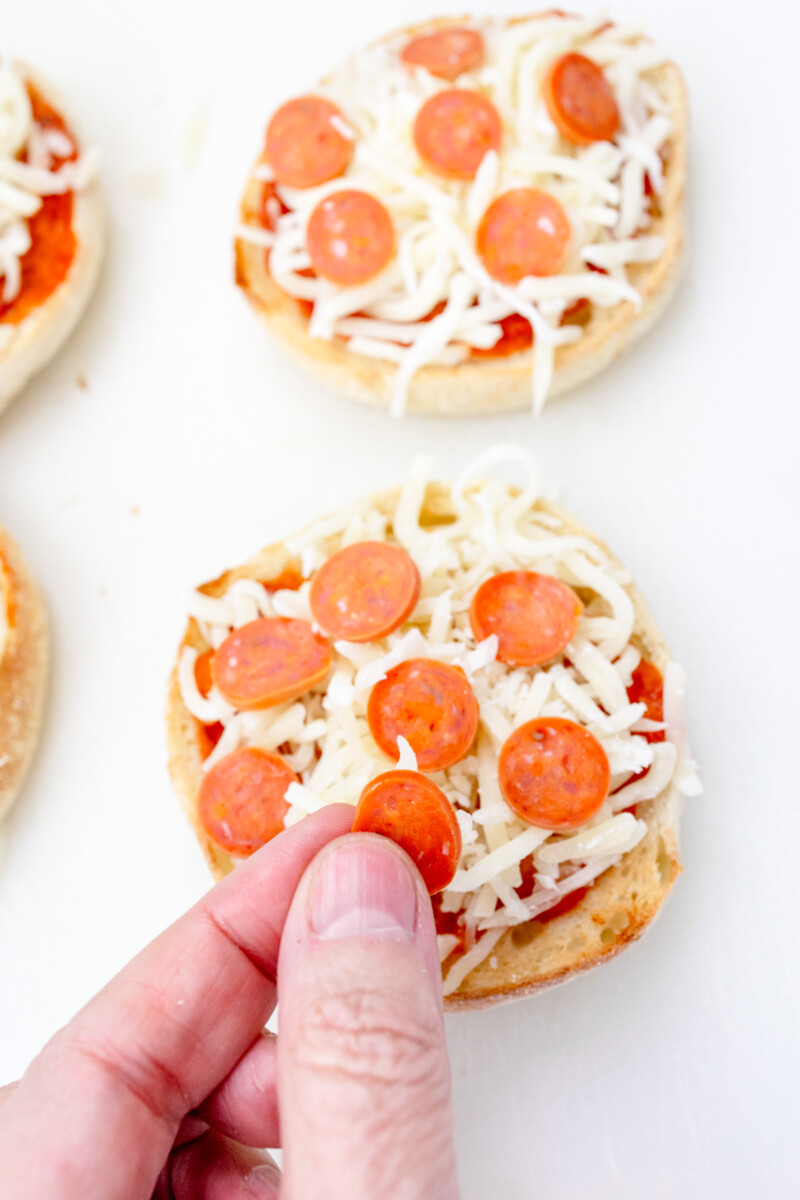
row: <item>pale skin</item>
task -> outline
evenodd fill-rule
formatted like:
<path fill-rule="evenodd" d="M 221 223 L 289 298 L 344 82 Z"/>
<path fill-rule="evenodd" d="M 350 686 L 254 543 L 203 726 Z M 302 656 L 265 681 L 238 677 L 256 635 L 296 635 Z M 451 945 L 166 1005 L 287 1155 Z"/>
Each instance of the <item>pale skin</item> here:
<path fill-rule="evenodd" d="M 282 834 L 235 871 L 139 955 L 51 1040 L 18 1082 L 0 1090 L 0 1195 L 9 1200 L 315 1200 L 458 1200 L 438 957 L 431 909 L 422 880 L 403 851 L 376 835 L 347 835 L 353 808 L 333 805 Z M 261 1033 L 280 996 L 280 1037 Z M 262 1146 L 283 1147 L 283 1176 L 265 1150 Z"/>

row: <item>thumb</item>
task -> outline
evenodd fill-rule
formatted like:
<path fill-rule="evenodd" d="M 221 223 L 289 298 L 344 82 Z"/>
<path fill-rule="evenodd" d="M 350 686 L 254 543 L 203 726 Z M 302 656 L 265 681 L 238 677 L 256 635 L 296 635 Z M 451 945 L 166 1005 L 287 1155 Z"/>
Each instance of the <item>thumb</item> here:
<path fill-rule="evenodd" d="M 324 849 L 307 870 L 295 894 L 282 939 L 278 970 L 280 1029 L 278 1041 L 278 1081 L 284 1169 L 282 1200 L 373 1200 L 382 1195 L 397 1200 L 457 1200 L 458 1192 L 452 1134 L 449 1067 L 444 1036 L 439 960 L 429 898 L 418 872 L 406 855 L 391 842 L 375 835 L 360 834 L 343 837 Z"/>

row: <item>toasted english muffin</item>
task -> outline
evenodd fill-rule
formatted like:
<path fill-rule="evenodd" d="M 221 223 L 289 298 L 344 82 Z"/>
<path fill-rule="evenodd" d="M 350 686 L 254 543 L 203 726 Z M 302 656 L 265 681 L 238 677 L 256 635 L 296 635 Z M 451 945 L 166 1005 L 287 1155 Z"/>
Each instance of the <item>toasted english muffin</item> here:
<path fill-rule="evenodd" d="M 642 753 L 641 764 L 649 764 L 650 779 L 664 778 L 655 794 L 634 806 L 637 842 L 626 852 L 588 857 L 585 863 L 567 864 L 568 871 L 560 885 L 564 890 L 563 898 L 548 899 L 547 885 L 533 896 L 545 896 L 544 907 L 535 917 L 491 930 L 490 944 L 482 940 L 488 935 L 478 927 L 476 947 L 484 950 L 470 950 L 463 937 L 451 937 L 453 925 L 442 910 L 442 896 L 435 903 L 443 963 L 445 1003 L 449 1009 L 476 1008 L 526 995 L 574 976 L 614 956 L 639 937 L 658 912 L 681 871 L 679 844 L 679 820 L 683 793 L 692 794 L 698 788 L 684 747 L 641 745 L 641 738 L 627 735 L 629 744 L 621 747 L 623 753 Z M 182 656 L 187 656 L 187 666 L 193 671 L 196 655 L 208 651 L 224 632 L 192 616 L 186 628 L 178 663 L 170 681 L 166 714 L 170 773 L 176 790 L 216 879 L 220 878 L 234 867 L 236 859 L 212 838 L 199 815 L 198 799 L 205 772 L 209 766 L 225 747 L 208 741 L 207 727 L 190 710 L 180 676 Z M 660 672 L 675 671 L 662 636 L 635 585 L 629 581 L 620 563 L 590 531 L 552 504 L 538 497 L 514 524 L 544 538 L 546 529 L 558 530 L 558 538 L 568 539 L 564 546 L 577 546 L 583 558 L 561 572 L 574 579 L 573 565 L 597 583 L 599 576 L 584 566 L 590 554 L 612 581 L 626 582 L 606 585 L 621 611 L 630 607 L 630 635 L 624 651 L 630 663 L 640 657 Z M 275 583 L 292 579 L 292 588 L 313 573 L 321 554 L 336 554 L 349 522 L 340 523 L 341 533 L 330 532 L 337 524 L 319 523 L 325 537 L 315 542 L 314 529 L 267 547 L 243 566 L 230 571 L 199 589 L 195 610 L 213 616 L 219 603 L 230 604 L 238 589 L 253 597 L 252 581 L 265 582 L 270 593 Z M 498 752 L 488 728 L 497 718 L 487 710 L 486 722 L 482 724 L 474 746 L 462 763 L 432 776 L 446 789 L 458 812 L 459 805 L 472 813 L 468 816 L 458 813 L 462 827 L 486 837 L 472 817 L 481 810 L 483 784 L 478 783 L 483 745 L 490 756 Z M 373 528 L 382 526 L 387 541 L 408 536 L 407 506 L 410 493 L 407 489 L 384 493 L 365 502 L 364 521 Z M 463 507 L 459 510 L 454 501 L 454 491 L 441 484 L 429 483 L 423 488 L 418 517 L 420 537 L 443 530 L 463 518 Z M 357 688 L 353 720 L 359 720 L 369 760 L 367 774 L 380 772 L 382 756 L 385 771 L 393 765 L 371 741 L 360 711 L 364 697 Z M 454 659 L 473 672 L 469 680 L 479 696 L 493 695 L 476 682 L 481 670 L 495 671 L 497 688 L 503 686 L 503 674 L 520 674 L 497 663 L 475 665 L 475 659 Z M 587 630 L 599 613 L 602 625 L 604 611 L 616 614 L 586 583 L 576 585 L 588 618 Z M 316 796 L 313 777 L 316 764 L 312 760 L 302 775 L 311 792 L 302 789 L 290 806 L 286 823 L 302 818 L 302 804 Z M 295 594 L 280 589 L 273 596 L 274 610 L 282 614 L 302 612 L 305 601 L 304 584 Z M 617 791 L 607 797 L 608 812 L 601 810 L 595 822 L 617 811 L 611 803 L 626 804 L 625 787 L 636 787 L 637 771 L 633 762 L 633 783 L 625 781 L 625 771 L 611 782 Z M 244 714 L 244 745 L 263 745 L 274 751 L 273 740 L 252 722 L 257 713 Z M 426 627 L 419 607 L 380 648 L 396 645 L 410 631 Z M 324 710 L 319 703 L 331 679 L 297 702 L 307 706 L 307 721 L 318 721 Z M 332 800 L 357 800 L 361 777 L 354 773 L 352 795 L 347 793 L 347 780 L 334 782 L 332 791 L 319 794 Z M 520 685 L 524 691 L 540 672 L 558 670 L 558 681 L 564 681 L 560 655 L 556 664 L 534 670 Z M 302 735 L 296 743 L 289 739 L 280 749 L 286 758 L 300 765 L 293 757 L 302 746 Z M 461 621 L 459 645 L 452 648 L 469 653 L 472 642 Z M 548 690 L 551 711 L 558 714 L 564 707 L 560 692 Z M 580 898 L 568 912 L 565 900 L 571 893 L 569 879 L 582 881 L 569 902 Z M 461 861 L 468 864 L 482 861 L 469 856 L 476 853 L 465 840 Z M 512 821 L 508 841 L 525 831 L 524 823 Z M 482 485 L 469 485 L 462 493 L 468 503 Z M 346 663 L 339 652 L 352 653 L 338 643 L 334 669 Z M 548 915 L 547 904 L 558 905 L 561 915 Z M 524 696 L 522 702 L 513 701 L 511 710 L 524 711 Z M 613 738 L 607 743 L 610 762 L 615 754 Z M 506 502 L 510 504 L 520 493 L 510 488 Z M 423 608 L 428 585 L 423 569 Z M 673 714 L 674 721 L 675 679 L 671 679 Z M 485 860 L 493 846 L 479 847 Z M 276 710 L 275 728 L 284 708 Z M 259 611 L 274 611 L 267 602 Z M 345 544 L 352 544 L 352 525 Z M 441 649 L 433 646 L 432 655 L 441 654 Z M 498 803 L 487 794 L 485 803 Z M 600 827 L 590 821 L 585 829 Z M 550 841 L 558 846 L 560 834 Z M 633 818 L 626 815 L 628 829 Z M 325 739 L 319 744 L 325 754 Z M 575 655 L 581 649 L 575 641 Z M 620 657 L 620 671 L 626 672 Z M 564 869 L 556 866 L 556 876 Z M 682 730 L 682 718 L 676 723 Z"/>
<path fill-rule="evenodd" d="M 31 762 L 38 739 L 46 688 L 49 656 L 46 614 L 42 595 L 17 545 L 4 530 L 0 527 L 0 821 L 8 813 L 20 789 Z"/>
<path fill-rule="evenodd" d="M 345 395 L 375 405 L 433 414 L 490 414 L 533 406 L 538 411 L 546 400 L 562 394 L 600 372 L 655 323 L 676 291 L 684 262 L 688 111 L 686 88 L 678 66 L 653 52 L 654 66 L 642 72 L 647 94 L 672 126 L 659 150 L 661 194 L 651 194 L 632 238 L 658 239 L 663 248 L 652 261 L 629 261 L 620 268 L 630 287 L 614 304 L 594 290 L 611 287 L 608 274 L 601 284 L 580 259 L 581 252 L 601 242 L 604 255 L 616 234 L 594 226 L 588 243 L 577 232 L 582 213 L 605 206 L 604 221 L 615 205 L 593 193 L 593 205 L 580 205 L 567 182 L 543 171 L 521 181 L 558 191 L 573 220 L 573 244 L 565 268 L 546 282 L 547 288 L 563 274 L 583 271 L 586 292 L 579 297 L 572 288 L 560 318 L 570 327 L 566 334 L 558 318 L 547 318 L 551 326 L 537 334 L 540 353 L 528 348 L 502 353 L 466 347 L 454 336 L 439 358 L 462 349 L 461 361 L 426 361 L 403 380 L 397 345 L 371 338 L 362 323 L 359 336 L 344 336 L 348 320 L 317 320 L 321 305 L 315 300 L 315 316 L 309 314 L 310 301 L 291 295 L 273 276 L 264 231 L 275 222 L 264 215 L 275 188 L 266 151 L 258 158 L 244 192 L 235 247 L 236 280 L 261 318 L 290 354 L 320 380 Z M 412 220 L 396 213 L 409 200 L 401 188 L 389 186 L 378 168 L 360 166 L 357 155 L 341 177 L 309 191 L 309 201 L 339 188 L 360 185 L 386 202 L 396 222 L 399 243 Z M 396 57 L 408 39 L 442 28 L 466 26 L 483 30 L 490 47 L 499 27 L 515 30 L 540 18 L 516 18 L 503 21 L 447 18 L 394 33 L 352 60 L 378 53 Z M 454 213 L 463 236 L 473 239 L 479 213 L 467 217 L 469 185 L 438 177 L 423 164 L 415 163 L 413 148 L 400 138 L 395 156 L 404 153 L 401 166 L 457 203 Z M 348 106 L 349 92 L 339 81 L 347 76 L 345 68 L 322 83 L 319 94 L 336 101 L 347 119 L 354 121 L 357 148 L 363 122 L 363 92 Z M 564 137 L 548 134 L 536 151 L 578 157 L 587 148 L 570 146 Z M 477 70 L 458 77 L 457 86 L 497 94 Z M 396 279 L 388 289 L 378 287 L 372 310 L 366 302 L 362 307 L 370 316 L 386 299 L 403 298 Z M 457 268 L 472 275 L 482 295 L 492 283 L 479 275 L 476 265 L 459 260 Z M 625 190 L 620 176 L 596 183 L 606 197 Z M 306 202 L 300 189 L 283 190 L 277 184 L 278 197 L 300 205 Z M 630 36 L 632 51 L 646 54 L 649 43 L 639 34 Z M 482 205 L 507 189 L 498 184 L 487 189 Z M 576 47 L 592 55 L 594 40 L 576 39 Z M 519 186 L 510 166 L 502 177 L 507 186 Z M 431 214 L 421 206 L 412 216 L 423 224 Z M 436 294 L 441 304 L 453 295 L 449 286 Z M 307 282 L 297 284 L 298 295 L 312 294 Z M 514 121 L 503 111 L 505 138 Z M 419 96 L 442 84 L 428 81 Z M 539 14 L 552 25 L 560 19 L 551 14 Z M 552 348 L 544 349 L 545 335 L 555 338 Z M 511 345 L 504 334 L 494 349 Z M 559 342 L 579 330 L 575 341 Z M 515 144 L 512 150 L 518 161 L 522 150 Z M 360 302 L 352 311 L 363 318 Z M 376 284 L 393 269 L 390 263 Z"/>
<path fill-rule="evenodd" d="M 45 366 L 65 342 L 82 315 L 95 286 L 104 251 L 106 214 L 91 158 L 80 157 L 79 146 L 58 99 L 46 84 L 23 65 L 8 64 L 1 70 L 8 88 L 10 72 L 22 84 L 29 106 L 28 131 L 22 146 L 6 156 L 7 173 L 24 208 L 27 196 L 34 199 L 40 195 L 38 180 L 30 192 L 22 179 L 10 173 L 27 164 L 19 160 L 46 149 L 48 139 L 67 138 L 60 154 L 52 152 L 53 176 L 66 167 L 74 184 L 66 192 L 45 194 L 41 208 L 28 218 L 17 212 L 15 236 L 27 225 L 32 245 L 17 261 L 22 274 L 18 292 L 4 303 L 4 277 L 0 274 L 0 407 L 1 411 L 36 372 Z M 12 213 L 0 203 L 0 244 L 11 223 Z M 0 146 L 0 179 L 3 175 L 3 154 Z"/>

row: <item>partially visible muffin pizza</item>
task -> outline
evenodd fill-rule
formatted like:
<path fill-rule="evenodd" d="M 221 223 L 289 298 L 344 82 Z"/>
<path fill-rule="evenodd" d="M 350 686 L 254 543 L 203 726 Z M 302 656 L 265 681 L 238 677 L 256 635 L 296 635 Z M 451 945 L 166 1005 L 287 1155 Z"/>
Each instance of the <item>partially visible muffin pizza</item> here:
<path fill-rule="evenodd" d="M 84 152 L 63 108 L 47 86 L 26 67 L 3 58 L 0 62 L 0 409 L 53 357 L 81 317 L 96 282 L 104 245 L 104 213 L 96 171 L 96 154 Z"/>

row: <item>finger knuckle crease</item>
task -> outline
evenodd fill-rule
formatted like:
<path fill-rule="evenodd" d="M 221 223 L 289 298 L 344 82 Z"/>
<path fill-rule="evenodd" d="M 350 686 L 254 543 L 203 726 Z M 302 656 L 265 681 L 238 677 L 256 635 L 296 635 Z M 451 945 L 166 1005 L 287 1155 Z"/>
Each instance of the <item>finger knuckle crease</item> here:
<path fill-rule="evenodd" d="M 297 1050 L 299 1064 L 321 1073 L 353 1078 L 369 1083 L 413 1086 L 423 1081 L 428 1082 L 436 1076 L 440 1057 L 437 1022 L 431 1018 L 420 1017 L 418 1012 L 413 1013 L 393 995 L 355 991 L 322 997 L 308 1005 L 303 1015 L 300 1038 Z"/>
<path fill-rule="evenodd" d="M 137 1054 L 136 1059 L 122 1055 L 118 1047 L 105 1047 L 101 1042 L 91 1042 L 81 1039 L 76 1041 L 75 1048 L 82 1057 L 111 1081 L 112 1085 L 126 1092 L 136 1100 L 160 1123 L 171 1125 L 180 1120 L 189 1105 L 177 1076 L 164 1064 L 148 1053 Z"/>

